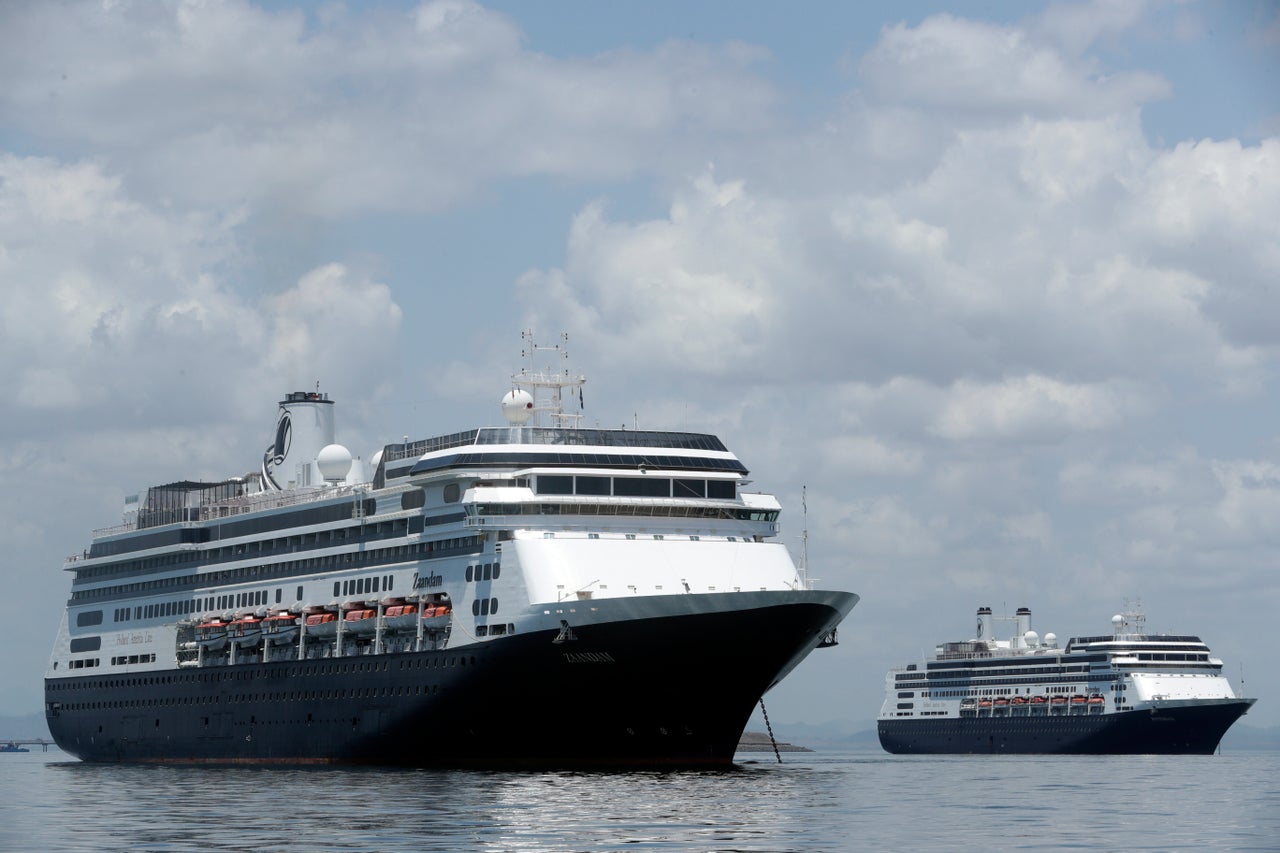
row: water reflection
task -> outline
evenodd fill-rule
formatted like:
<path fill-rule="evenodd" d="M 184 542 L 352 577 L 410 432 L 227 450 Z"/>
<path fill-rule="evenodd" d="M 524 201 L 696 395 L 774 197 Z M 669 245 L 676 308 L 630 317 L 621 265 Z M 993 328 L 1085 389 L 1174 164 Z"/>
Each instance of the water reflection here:
<path fill-rule="evenodd" d="M 366 768 L 226 768 L 88 765 L 29 756 L 6 756 L 0 780 L 0 850 L 153 851 L 484 851 L 660 850 L 743 851 L 878 849 L 954 850 L 980 839 L 989 849 L 1122 847 L 1273 849 L 1280 829 L 1280 753 L 1208 757 L 894 757 L 871 753 L 788 756 L 782 766 L 766 761 L 723 772 L 559 773 L 455 772 Z"/>
<path fill-rule="evenodd" d="M 513 773 L 359 768 L 225 768 L 67 764 L 49 766 L 59 779 L 57 802 L 45 804 L 58 812 L 77 804 L 85 820 L 60 827 L 67 841 L 77 849 L 294 851 L 301 850 L 395 850 L 452 851 L 460 848 L 511 851 L 647 849 L 776 850 L 781 837 L 797 848 L 821 849 L 822 829 L 810 809 L 833 796 L 814 769 L 748 766 L 720 772 L 589 773 L 585 772 Z"/>

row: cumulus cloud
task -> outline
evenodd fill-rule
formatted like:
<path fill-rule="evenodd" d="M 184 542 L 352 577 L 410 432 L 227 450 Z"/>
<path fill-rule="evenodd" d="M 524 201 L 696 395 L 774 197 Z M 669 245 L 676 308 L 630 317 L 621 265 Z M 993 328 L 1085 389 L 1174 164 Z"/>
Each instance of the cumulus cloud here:
<path fill-rule="evenodd" d="M 543 174 L 574 178 L 616 178 L 655 168 L 694 139 L 760 128 L 776 95 L 749 71 L 765 54 L 734 43 L 721 48 L 673 41 L 648 54 L 622 50 L 563 61 L 528 49 L 510 18 L 468 0 L 435 0 L 411 9 L 354 14 L 331 8 L 309 21 L 304 11 L 231 3 L 20 5 L 0 11 L 0 110 L 13 130 L 57 147 L 88 148 L 120 165 L 138 192 L 193 206 L 249 204 L 301 215 L 329 218 L 370 211 L 436 211 L 458 202 L 485 180 Z"/>
<path fill-rule="evenodd" d="M 336 263 L 311 272 L 289 289 L 256 297 L 236 291 L 218 275 L 238 265 L 234 219 L 184 215 L 172 218 L 131 198 L 117 179 L 96 164 L 0 155 L 0 287 L 5 297 L 0 316 L 0 354 L 9 368 L 0 375 L 0 393 L 14 403 L 6 429 L 28 437 L 56 427 L 74 432 L 129 423 L 215 421 L 239 410 L 236 400 L 269 398 L 284 391 L 283 383 L 308 386 L 318 378 L 372 398 L 385 390 L 392 377 L 401 312 L 386 286 L 358 278 Z"/>
<path fill-rule="evenodd" d="M 1121 389 L 1096 385 L 1073 385 L 1042 376 L 1033 375 L 1011 379 L 995 384 L 982 384 L 960 381 L 951 389 L 946 403 L 932 427 L 937 434 L 950 440 L 1007 441 L 1033 436 L 1056 439 L 1079 432 L 1102 430 L 1116 426 L 1133 404 Z"/>
<path fill-rule="evenodd" d="M 1023 114 L 1082 117 L 1104 115 L 1137 103 L 1169 95 L 1169 85 L 1156 75 L 1142 72 L 1102 74 L 1090 60 L 1056 49 L 1056 45 L 1038 40 L 1030 29 L 973 22 L 943 14 L 932 16 L 914 27 L 901 23 L 885 28 L 877 45 L 863 57 L 859 69 L 872 95 L 884 102 L 996 117 Z M 1095 38 L 1096 33 L 1081 33 L 1073 40 L 1077 48 Z"/>

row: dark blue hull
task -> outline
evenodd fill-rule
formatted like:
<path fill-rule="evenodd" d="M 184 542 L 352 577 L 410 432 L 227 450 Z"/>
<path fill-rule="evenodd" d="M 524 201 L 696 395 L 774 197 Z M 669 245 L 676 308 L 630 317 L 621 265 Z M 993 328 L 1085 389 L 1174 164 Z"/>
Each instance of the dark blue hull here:
<path fill-rule="evenodd" d="M 46 680 L 47 720 L 59 747 L 89 762 L 358 763 L 427 766 L 722 766 L 731 764 L 739 738 L 759 698 L 835 627 L 857 598 L 849 595 L 838 607 L 812 601 L 759 608 L 602 623 L 576 628 L 567 640 L 554 631 L 506 637 L 451 650 L 155 671 L 135 674 Z"/>
<path fill-rule="evenodd" d="M 1049 716 L 1001 716 L 879 721 L 878 732 L 882 748 L 893 754 L 1213 754 L 1227 729 L 1249 708 L 1253 700 L 1240 700 L 1114 713 Z"/>

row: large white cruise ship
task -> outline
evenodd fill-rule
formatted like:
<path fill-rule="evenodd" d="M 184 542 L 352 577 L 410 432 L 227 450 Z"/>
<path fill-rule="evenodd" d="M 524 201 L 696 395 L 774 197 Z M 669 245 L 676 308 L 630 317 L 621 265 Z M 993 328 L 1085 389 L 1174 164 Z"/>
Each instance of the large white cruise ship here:
<path fill-rule="evenodd" d="M 1041 637 L 1031 627 L 1031 610 L 1020 607 L 1012 619 L 1015 629 L 1009 639 L 997 639 L 992 629 L 996 618 L 988 606 L 978 609 L 976 638 L 938 645 L 934 659 L 890 670 L 886 678 L 886 697 L 877 723 L 882 748 L 892 753 L 1213 753 L 1226 731 L 1257 700 L 1238 697 L 1222 671 L 1223 664 L 1198 636 L 1147 633 L 1144 615 L 1134 607 L 1113 617 L 1111 634 L 1073 637 L 1061 648 L 1053 632 Z"/>
<path fill-rule="evenodd" d="M 386 445 L 365 464 L 335 442 L 335 402 L 317 390 L 286 394 L 259 471 L 214 482 L 172 481 L 126 499 L 124 524 L 96 531 L 89 547 L 66 562 L 72 589 L 45 676 L 47 722 L 59 747 L 86 760 L 144 762 L 331 762 L 482 766 L 727 766 L 756 703 L 815 648 L 834 644 L 837 625 L 859 600 L 852 592 L 811 590 L 777 535 L 780 505 L 773 496 L 745 490 L 747 468 L 712 434 L 583 428 L 564 403 L 580 404 L 583 377 L 530 365 L 501 402 L 508 424 Z M 527 351 L 565 356 L 563 347 L 538 348 L 527 338 Z"/>

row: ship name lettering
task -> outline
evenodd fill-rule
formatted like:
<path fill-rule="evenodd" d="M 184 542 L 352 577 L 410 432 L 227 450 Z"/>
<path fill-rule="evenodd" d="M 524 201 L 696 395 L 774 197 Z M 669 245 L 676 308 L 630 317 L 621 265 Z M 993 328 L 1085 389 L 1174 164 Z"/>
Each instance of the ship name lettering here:
<path fill-rule="evenodd" d="M 612 663 L 616 662 L 609 652 L 578 652 L 576 653 L 563 653 L 566 661 L 570 663 Z"/>
<path fill-rule="evenodd" d="M 443 586 L 443 577 L 433 572 L 426 576 L 420 576 L 415 572 L 412 586 L 416 589 L 436 587 Z"/>

